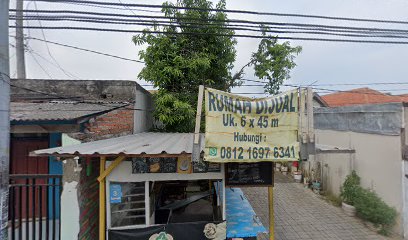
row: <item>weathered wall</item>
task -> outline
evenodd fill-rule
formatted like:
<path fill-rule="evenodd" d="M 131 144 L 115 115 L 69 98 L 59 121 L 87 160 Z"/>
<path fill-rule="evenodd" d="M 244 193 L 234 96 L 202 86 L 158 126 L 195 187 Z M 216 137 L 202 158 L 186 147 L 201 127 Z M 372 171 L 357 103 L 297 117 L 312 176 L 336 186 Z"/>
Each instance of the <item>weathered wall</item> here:
<path fill-rule="evenodd" d="M 133 133 L 138 133 L 145 132 L 151 129 L 153 121 L 152 114 L 153 107 L 152 98 L 151 94 L 144 89 L 140 87 L 138 87 L 136 91 L 136 100 L 134 106 L 134 126 Z"/>
<path fill-rule="evenodd" d="M 80 173 L 78 168 L 77 160 L 73 159 L 66 159 L 63 163 L 63 190 L 61 196 L 61 240 L 67 240 L 78 239 L 78 235 L 80 227 L 79 224 L 79 206 L 77 189 L 80 178 Z M 80 142 L 67 136 L 66 134 L 62 134 L 62 146 L 67 146 L 80 143 Z"/>
<path fill-rule="evenodd" d="M 364 133 L 369 133 L 389 135 L 393 135 L 395 136 L 400 135 L 403 118 L 402 110 L 403 108 L 401 103 L 387 103 L 389 104 L 360 105 L 344 107 L 328 108 L 314 108 L 314 125 L 315 129 L 322 129 L 344 131 L 350 131 Z"/>
<path fill-rule="evenodd" d="M 402 200 L 401 163 L 401 136 L 391 136 L 375 134 L 327 130 L 316 130 L 316 143 L 353 149 L 356 151 L 354 160 L 352 164 L 352 169 L 356 170 L 361 179 L 361 185 L 366 188 L 372 189 L 389 205 L 395 207 L 400 214 L 398 221 L 397 231 L 402 233 L 402 214 L 403 204 Z"/>
<path fill-rule="evenodd" d="M 343 153 L 337 152 L 338 153 L 330 152 L 317 152 L 316 155 L 316 161 L 321 161 L 322 175 L 322 185 L 325 192 L 338 196 L 340 195 L 340 188 L 344 181 L 347 175 L 351 173 L 351 162 L 353 158 L 353 153 L 346 153 L 348 152 Z"/>
<path fill-rule="evenodd" d="M 12 84 L 22 88 L 18 88 L 12 87 L 11 93 L 12 101 L 35 99 L 50 98 L 53 96 L 57 96 L 71 99 L 86 100 L 100 100 L 118 102 L 134 102 L 136 89 L 137 87 L 141 88 L 135 81 L 103 80 L 53 80 L 31 79 L 24 79 L 22 80 L 12 80 Z M 48 96 L 40 93 L 36 93 L 32 91 L 25 90 L 24 88 L 44 93 L 51 93 Z"/>

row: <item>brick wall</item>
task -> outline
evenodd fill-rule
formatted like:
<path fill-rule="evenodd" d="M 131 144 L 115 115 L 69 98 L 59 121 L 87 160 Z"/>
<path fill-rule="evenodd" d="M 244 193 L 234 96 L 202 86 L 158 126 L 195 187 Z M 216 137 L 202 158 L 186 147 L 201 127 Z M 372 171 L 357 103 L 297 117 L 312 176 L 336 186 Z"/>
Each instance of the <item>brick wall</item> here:
<path fill-rule="evenodd" d="M 78 198 L 80 210 L 80 230 L 78 238 L 80 240 L 98 240 L 99 202 L 99 185 L 96 178 L 99 176 L 99 159 L 93 159 L 93 161 L 85 161 L 81 164 L 82 166 L 78 187 Z M 131 108 L 125 109 L 115 110 L 91 119 L 83 125 L 84 128 L 81 133 L 71 134 L 69 135 L 83 142 L 87 142 L 133 134 L 134 112 Z"/>
<path fill-rule="evenodd" d="M 79 225 L 80 223 L 80 228 L 78 236 L 78 240 L 97 240 L 99 235 L 99 192 L 99 183 L 97 180 L 99 173 L 100 164 L 99 159 L 87 159 L 82 165 L 82 170 L 80 174 L 80 180 L 78 186 L 78 198 L 80 214 Z"/>
<path fill-rule="evenodd" d="M 117 110 L 112 111 L 103 115 L 98 116 L 89 120 L 84 126 L 82 133 L 76 133 L 73 137 L 83 142 L 95 141 L 98 140 L 112 138 L 131 134 L 133 133 L 134 115 L 134 111 L 130 108 Z"/>

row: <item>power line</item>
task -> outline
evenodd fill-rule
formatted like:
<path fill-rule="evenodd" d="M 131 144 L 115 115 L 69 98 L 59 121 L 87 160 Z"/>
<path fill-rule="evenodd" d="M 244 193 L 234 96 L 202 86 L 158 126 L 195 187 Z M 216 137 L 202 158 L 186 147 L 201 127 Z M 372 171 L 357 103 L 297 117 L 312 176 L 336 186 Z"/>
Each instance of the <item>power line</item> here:
<path fill-rule="evenodd" d="M 34 51 L 31 47 L 27 45 L 28 51 L 33 54 L 41 58 L 45 61 L 49 63 L 55 67 L 61 70 L 59 65 L 56 64 L 56 63 L 49 60 L 40 54 Z M 76 76 L 72 74 L 66 70 L 63 71 L 65 71 L 67 76 L 70 77 L 68 74 L 73 75 L 71 76 Z M 76 79 L 80 79 L 78 78 L 76 77 Z"/>
<path fill-rule="evenodd" d="M 49 78 L 53 79 L 52 76 L 48 72 L 39 62 L 34 55 L 30 52 L 29 52 L 33 59 L 42 70 Z"/>
<path fill-rule="evenodd" d="M 123 6 L 132 7 L 149 8 L 153 8 L 166 9 L 164 8 L 173 9 L 186 10 L 207 11 L 233 13 L 270 16 L 289 17 L 310 18 L 336 20 L 345 21 L 372 22 L 379 23 L 407 24 L 408 24 L 407 20 L 405 21 L 374 19 L 353 18 L 339 17 L 327 16 L 317 15 L 297 14 L 293 14 L 270 12 L 262 12 L 243 10 L 220 9 L 210 8 L 185 7 L 181 6 L 167 5 L 143 4 L 134 4 L 124 3 L 108 2 L 96 1 L 74 0 L 37 0 L 35 1 L 58 3 L 67 3 L 71 2 L 106 6 Z M 32 1 L 34 0 L 27 0 Z"/>
<path fill-rule="evenodd" d="M 325 84 L 325 83 L 314 84 L 310 87 L 334 86 L 361 86 L 368 85 L 372 86 L 383 85 L 408 85 L 408 82 L 385 82 L 363 83 L 343 83 L 329 83 Z M 124 81 L 130 82 L 134 82 L 141 86 L 148 87 L 154 87 L 154 84 L 142 84 L 138 83 L 136 79 L 81 79 L 77 81 L 76 80 L 75 85 L 87 85 L 87 83 L 81 83 L 78 81 L 116 81 L 119 83 L 104 83 L 104 85 L 109 86 L 124 86 Z M 246 86 L 255 87 L 264 87 L 267 82 L 261 80 L 249 79 L 243 78 L 242 81 L 249 82 L 260 83 L 262 84 L 243 84 L 236 87 Z M 401 89 L 382 89 L 381 91 L 396 91 Z M 293 84 L 290 86 L 302 87 L 306 87 L 305 85 L 297 84 Z M 49 79 L 26 79 L 29 80 L 35 80 L 39 81 L 46 80 L 51 80 Z M 58 81 L 71 81 L 73 80 L 67 79 L 58 79 Z M 12 78 L 12 80 L 18 80 L 20 79 Z M 331 90 L 336 91 L 335 88 Z"/>
<path fill-rule="evenodd" d="M 45 41 L 47 40 L 45 34 L 44 30 L 42 29 L 41 28 L 42 35 L 48 54 L 55 63 L 57 67 L 58 68 L 67 76 L 71 78 L 79 78 L 74 75 L 70 73 L 61 67 L 61 66 L 56 59 L 55 59 L 50 50 L 47 42 Z M 37 10 L 38 12 L 37 4 L 34 0 L 34 4 L 35 10 Z M 41 27 L 42 25 L 40 19 L 38 19 L 38 22 Z M 37 16 L 39 17 L 39 15 L 37 12 Z"/>
<path fill-rule="evenodd" d="M 107 9 L 123 10 L 127 10 L 122 7 L 103 6 L 102 6 L 91 4 L 80 3 L 70 2 L 65 3 L 67 4 L 71 4 L 81 6 L 86 6 L 98 8 Z M 146 12 L 157 13 L 162 13 L 161 11 L 153 10 L 139 9 L 133 8 L 129 8 L 132 9 L 134 11 Z"/>
<path fill-rule="evenodd" d="M 300 37 L 278 36 L 272 37 L 262 36 L 243 34 L 216 34 L 212 33 L 192 32 L 172 32 L 172 33 L 160 31 L 152 31 L 124 29 L 101 28 L 85 27 L 56 26 L 48 27 L 32 26 L 27 27 L 22 28 L 34 29 L 67 30 L 95 31 L 108 32 L 135 33 L 146 33 L 146 32 L 154 34 L 179 35 L 190 35 L 207 36 L 209 35 L 221 37 L 226 37 L 249 38 L 262 39 L 269 38 L 273 38 L 285 40 L 290 40 L 313 41 L 328 42 L 361 43 L 384 44 L 408 44 L 408 42 L 404 41 L 391 41 L 369 40 L 343 39 L 338 39 L 306 37 Z M 15 26 L 11 26 L 9 27 L 15 28 Z M 141 62 L 140 60 L 136 62 Z"/>
<path fill-rule="evenodd" d="M 23 10 L 24 12 L 33 13 L 60 14 L 69 14 L 103 16 L 117 17 L 134 18 L 153 19 L 156 21 L 155 19 L 177 20 L 192 21 L 187 23 L 195 24 L 216 25 L 221 25 L 227 23 L 241 23 L 249 25 L 255 25 L 251 27 L 259 27 L 260 25 L 269 27 L 272 26 L 288 26 L 303 27 L 324 28 L 348 30 L 375 31 L 385 32 L 402 33 L 407 33 L 408 30 L 404 29 L 396 29 L 364 27 L 344 26 L 301 23 L 274 22 L 266 21 L 254 21 L 238 19 L 227 19 L 223 20 L 219 19 L 209 19 L 209 22 L 204 22 L 201 18 L 183 17 L 179 17 L 175 18 L 164 16 L 138 15 L 133 15 L 112 13 L 79 11 L 63 10 Z M 57 17 L 62 15 L 42 15 L 42 17 Z M 13 12 L 17 12 L 19 10 L 13 9 L 9 10 Z M 72 15 L 69 17 L 76 17 L 78 16 Z"/>
<path fill-rule="evenodd" d="M 400 35 L 388 35 L 392 32 L 380 32 L 362 31 L 340 30 L 333 30 L 323 29 L 313 28 L 315 29 L 307 28 L 297 28 L 305 31 L 272 30 L 268 29 L 264 30 L 251 28 L 225 27 L 220 26 L 218 29 L 239 31 L 243 31 L 262 32 L 280 34 L 282 33 L 287 34 L 302 34 L 325 35 L 329 35 L 334 36 L 366 38 L 366 37 L 381 38 L 408 38 L 408 37 L 400 34 L 408 34 L 408 32 L 396 32 Z M 33 20 L 56 21 L 64 21 L 85 22 L 89 23 L 110 24 L 134 25 L 151 26 L 159 26 L 170 27 L 174 26 L 170 21 L 165 24 L 152 21 L 150 22 L 146 22 L 135 20 L 120 19 L 108 18 L 100 18 L 78 17 L 49 17 L 49 16 L 37 18 L 28 17 L 23 18 L 26 20 L 28 19 Z M 209 29 L 199 25 L 187 25 L 181 27 L 188 29 Z M 350 32 L 355 34 L 345 34 L 340 32 Z M 12 15 L 10 18 L 15 19 Z"/>
<path fill-rule="evenodd" d="M 115 55 L 101 52 L 84 48 L 74 46 L 66 44 L 59 43 L 47 40 L 40 39 L 35 37 L 27 37 L 25 38 L 29 39 L 46 42 L 49 43 L 56 45 L 74 49 L 84 51 L 93 53 L 101 55 L 119 59 L 129 61 L 141 63 L 145 63 L 142 61 L 137 60 L 133 59 L 130 59 L 128 58 Z"/>

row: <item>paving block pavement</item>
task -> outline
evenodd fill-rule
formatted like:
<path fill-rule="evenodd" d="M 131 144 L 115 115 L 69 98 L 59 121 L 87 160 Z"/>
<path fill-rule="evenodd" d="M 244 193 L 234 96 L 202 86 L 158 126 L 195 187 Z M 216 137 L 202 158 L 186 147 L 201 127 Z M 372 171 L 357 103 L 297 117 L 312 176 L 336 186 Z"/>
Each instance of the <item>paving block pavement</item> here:
<path fill-rule="evenodd" d="M 302 184 L 295 183 L 286 177 L 280 174 L 276 174 L 274 191 L 275 231 L 275 240 L 332 240 L 336 239 L 353 240 L 387 240 L 391 239 L 380 235 L 366 227 L 361 219 L 345 215 L 341 208 L 333 206 L 317 195 L 310 190 L 303 188 Z M 269 228 L 268 203 L 268 191 L 266 187 L 249 187 L 245 188 L 241 188 L 256 213 L 266 228 Z M 267 234 L 260 234 L 257 239 L 264 240 L 268 240 Z"/>

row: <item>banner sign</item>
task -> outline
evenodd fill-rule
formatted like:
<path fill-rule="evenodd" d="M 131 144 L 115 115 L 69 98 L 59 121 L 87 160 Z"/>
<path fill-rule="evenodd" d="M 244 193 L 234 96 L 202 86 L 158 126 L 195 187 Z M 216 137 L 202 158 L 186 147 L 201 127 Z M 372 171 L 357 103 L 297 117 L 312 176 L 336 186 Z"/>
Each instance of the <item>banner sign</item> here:
<path fill-rule="evenodd" d="M 224 163 L 229 162 L 250 162 L 273 161 L 297 161 L 299 157 L 299 144 L 298 139 L 299 117 L 298 91 L 296 90 L 284 93 L 276 96 L 259 99 L 253 99 L 236 95 L 213 89 L 206 89 L 205 96 L 206 125 L 205 142 L 205 150 L 204 161 Z"/>

